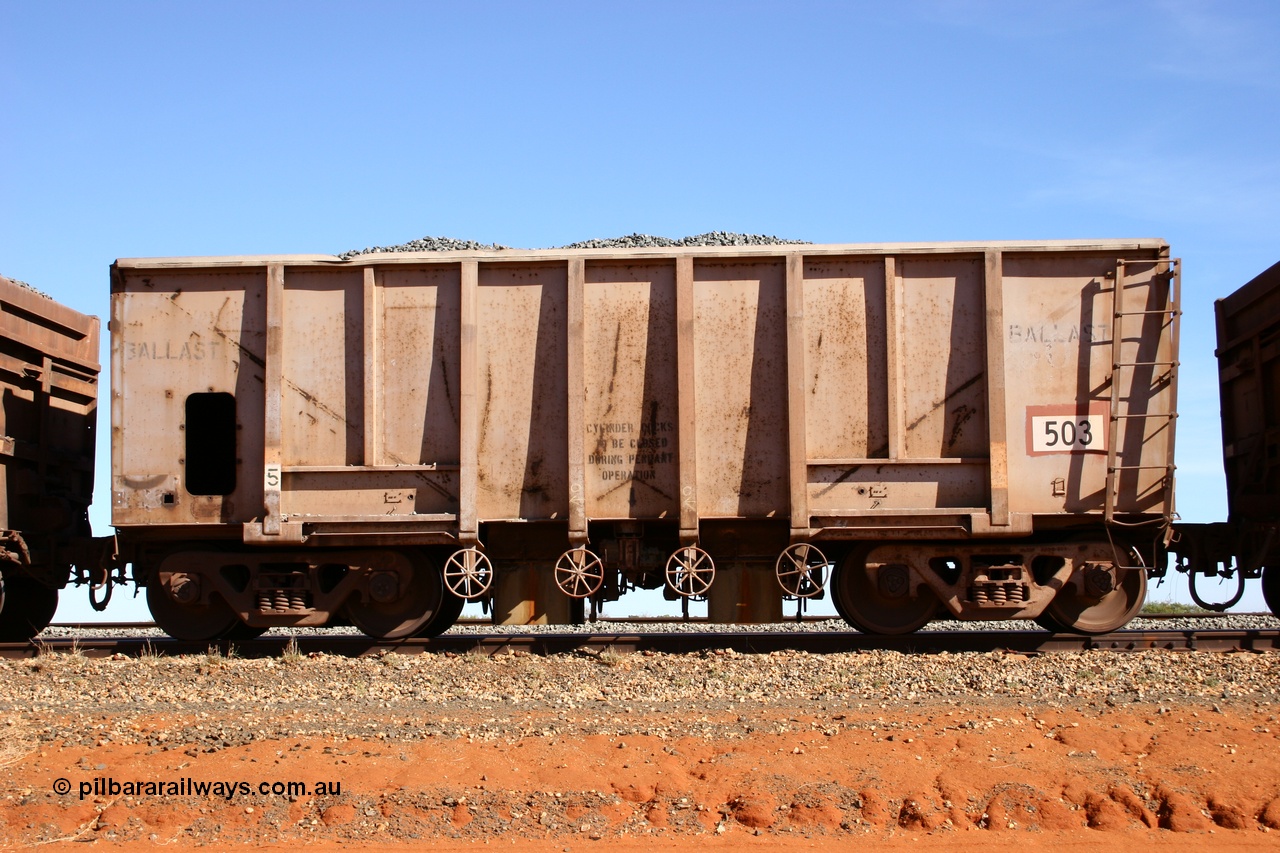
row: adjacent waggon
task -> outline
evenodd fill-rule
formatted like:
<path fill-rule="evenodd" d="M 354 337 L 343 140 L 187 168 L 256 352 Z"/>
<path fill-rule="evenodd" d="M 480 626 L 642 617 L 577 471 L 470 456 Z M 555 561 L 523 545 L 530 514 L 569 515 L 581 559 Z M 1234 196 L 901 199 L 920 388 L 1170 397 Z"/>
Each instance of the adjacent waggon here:
<path fill-rule="evenodd" d="M 1058 631 L 1109 632 L 1135 616 L 1171 531 L 1177 371 L 1179 265 L 1161 240 L 975 243 L 971 244 L 797 245 L 466 252 L 120 260 L 112 267 L 112 512 L 121 550 L 163 630 L 193 640 L 256 633 L 269 627 L 351 623 L 373 636 L 394 638 L 445 630 L 468 598 L 486 601 L 499 622 L 565 621 L 639 586 L 708 602 L 710 616 L 723 622 L 780 617 L 782 599 L 830 594 L 843 617 L 863 631 L 904 634 L 943 614 L 963 619 L 1033 618 Z"/>
<path fill-rule="evenodd" d="M 1280 616 L 1280 264 L 1276 264 L 1215 305 L 1223 451 L 1229 513 L 1227 522 L 1176 525 L 1177 536 L 1171 547 L 1177 552 L 1180 570 L 1189 571 L 1190 591 L 1197 602 L 1213 609 L 1226 609 L 1242 599 L 1246 579 L 1261 577 L 1264 598 L 1271 611 Z M 1236 592 L 1228 601 L 1208 602 L 1201 598 L 1196 585 L 1196 575 L 1235 577 Z"/>
<path fill-rule="evenodd" d="M 99 602 L 103 604 L 110 588 L 111 538 L 92 539 L 87 512 L 92 499 L 97 398 L 99 321 L 60 304 L 20 282 L 0 276 L 0 554 L 0 642 L 27 640 L 48 626 L 57 608 L 59 589 L 66 586 L 75 570 L 78 581 L 91 583 L 101 590 Z"/>

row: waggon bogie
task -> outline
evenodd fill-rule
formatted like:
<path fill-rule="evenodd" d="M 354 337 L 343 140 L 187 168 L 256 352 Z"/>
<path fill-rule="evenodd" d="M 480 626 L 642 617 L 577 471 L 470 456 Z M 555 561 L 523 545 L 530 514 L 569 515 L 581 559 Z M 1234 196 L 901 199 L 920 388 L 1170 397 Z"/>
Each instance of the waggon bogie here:
<path fill-rule="evenodd" d="M 441 614 L 455 609 L 455 597 L 445 588 L 442 573 L 431 556 L 419 549 L 369 549 L 290 551 L 200 549 L 172 551 L 138 574 L 148 590 L 148 603 L 156 623 L 170 634 L 192 640 L 218 640 L 234 629 L 244 633 L 276 627 L 321 627 L 342 619 L 372 636 L 391 639 L 413 636 L 444 622 Z"/>
<path fill-rule="evenodd" d="M 1109 632 L 1123 626 L 1139 612 L 1145 595 L 1146 569 L 1135 549 L 1103 540 L 1060 540 L 1043 538 L 1025 542 L 892 543 L 853 550 L 839 566 L 833 581 L 833 594 L 839 611 L 851 622 L 873 633 L 909 633 L 936 617 L 971 620 L 1035 619 L 1050 630 L 1092 634 Z"/>

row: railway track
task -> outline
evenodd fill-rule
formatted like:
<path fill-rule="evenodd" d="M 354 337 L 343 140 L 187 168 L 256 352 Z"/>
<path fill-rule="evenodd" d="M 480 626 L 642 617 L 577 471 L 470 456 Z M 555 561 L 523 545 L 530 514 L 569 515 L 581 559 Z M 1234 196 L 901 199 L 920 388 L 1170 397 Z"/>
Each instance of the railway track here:
<path fill-rule="evenodd" d="M 418 654 L 556 654 L 653 653 L 682 654 L 731 650 L 745 655 L 797 650 L 814 654 L 882 650 L 915 653 L 1006 651 L 1027 654 L 1097 650 L 1128 652 L 1155 650 L 1229 652 L 1244 651 L 1261 652 L 1280 651 L 1280 630 L 1131 630 L 1096 636 L 1025 631 L 931 632 L 889 637 L 841 631 L 788 632 L 758 631 L 663 633 L 510 633 L 462 634 L 388 641 L 357 635 L 321 635 L 267 636 L 248 641 L 207 643 L 152 637 L 61 637 L 0 645 L 0 658 L 23 659 L 52 653 L 81 654 L 87 657 L 218 654 L 246 657 L 278 657 L 286 654 L 375 655 L 387 653 Z"/>
<path fill-rule="evenodd" d="M 711 624 L 707 617 L 693 616 L 686 618 L 667 616 L 633 616 L 615 617 L 599 616 L 588 624 L 605 626 L 620 624 L 633 624 L 668 625 L 683 624 L 692 625 Z M 1228 619 L 1233 616 L 1266 617 L 1271 614 L 1263 612 L 1232 613 L 1224 612 L 1203 611 L 1187 613 L 1142 613 L 1138 618 L 1150 621 L 1211 621 Z M 100 622 L 72 622 L 52 623 L 49 627 L 55 629 L 70 629 L 80 631 L 107 630 L 137 630 L 156 629 L 156 623 L 149 621 L 104 621 Z M 798 619 L 786 618 L 787 623 L 814 624 L 831 621 L 837 617 L 833 615 L 821 615 L 805 614 Z M 454 624 L 458 626 L 476 626 L 493 625 L 488 618 L 461 617 Z"/>
<path fill-rule="evenodd" d="M 706 617 L 691 617 L 687 619 L 675 617 L 630 616 L 626 617 L 600 617 L 587 624 L 605 626 L 620 624 L 625 625 L 700 625 L 711 624 Z M 141 630 L 156 629 L 156 623 L 145 621 L 121 621 L 117 622 L 79 622 L 53 623 L 49 627 L 55 629 L 69 629 L 79 631 L 108 630 Z M 456 620 L 455 625 L 469 627 L 492 626 L 492 621 L 486 618 L 463 617 Z M 789 623 L 815 624 L 833 620 L 834 616 L 819 616 L 805 615 L 800 620 L 790 619 L 784 620 Z M 1211 616 L 1220 616 L 1226 614 L 1205 614 Z"/>

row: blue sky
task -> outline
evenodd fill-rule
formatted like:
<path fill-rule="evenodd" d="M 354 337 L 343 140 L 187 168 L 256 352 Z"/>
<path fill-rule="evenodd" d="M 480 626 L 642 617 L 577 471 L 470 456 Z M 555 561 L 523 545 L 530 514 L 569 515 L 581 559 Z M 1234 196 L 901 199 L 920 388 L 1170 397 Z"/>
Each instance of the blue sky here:
<path fill-rule="evenodd" d="M 643 3 L 81 3 L 0 1 L 0 273 L 26 280 L 79 310 L 106 315 L 109 265 L 115 257 L 340 251 L 438 234 L 532 248 L 638 231 L 676 237 L 714 229 L 762 233 L 820 242 L 1164 237 L 1185 263 L 1179 446 L 1179 510 L 1191 522 L 1225 519 L 1211 304 L 1280 258 L 1280 5 L 1267 2 L 1163 2 Z M 100 487 L 94 527 L 107 529 L 107 492 Z M 1180 576 L 1152 595 L 1186 597 Z"/>

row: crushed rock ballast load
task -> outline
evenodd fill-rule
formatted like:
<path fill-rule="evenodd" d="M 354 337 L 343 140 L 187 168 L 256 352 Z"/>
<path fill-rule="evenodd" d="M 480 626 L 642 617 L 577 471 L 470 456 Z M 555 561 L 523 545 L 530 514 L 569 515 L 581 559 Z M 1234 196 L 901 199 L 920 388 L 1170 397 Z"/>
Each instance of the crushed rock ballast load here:
<path fill-rule="evenodd" d="M 636 233 L 615 238 L 589 239 L 554 248 L 575 249 L 618 248 L 647 248 L 808 244 L 809 241 L 783 239 L 775 236 L 718 231 L 713 231 L 677 239 Z M 391 246 L 376 246 L 344 252 L 337 256 L 345 260 L 364 254 L 453 251 L 494 250 L 513 248 L 499 244 L 489 244 L 446 237 L 426 237 Z"/>

